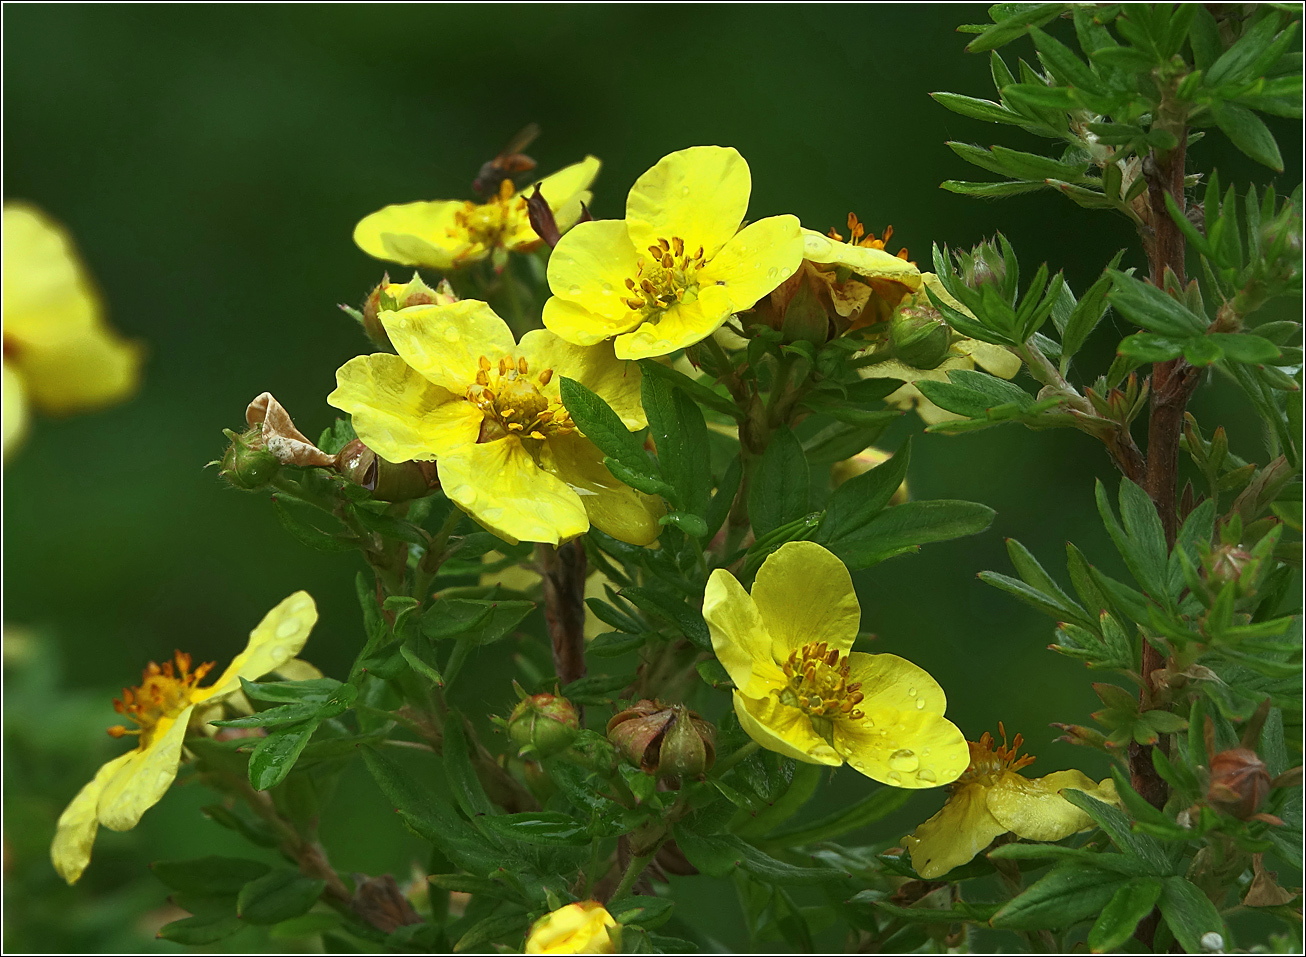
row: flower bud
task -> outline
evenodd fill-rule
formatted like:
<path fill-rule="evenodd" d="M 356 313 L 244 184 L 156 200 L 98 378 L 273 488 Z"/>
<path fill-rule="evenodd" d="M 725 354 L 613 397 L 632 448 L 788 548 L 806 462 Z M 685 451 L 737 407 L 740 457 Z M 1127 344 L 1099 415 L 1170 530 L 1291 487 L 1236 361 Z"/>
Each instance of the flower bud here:
<path fill-rule="evenodd" d="M 713 765 L 715 758 L 714 739 L 716 730 L 698 715 L 680 704 L 669 706 L 645 699 L 620 712 L 609 721 L 607 728 L 608 738 L 622 756 L 648 773 L 677 778 L 699 776 Z"/>
<path fill-rule="evenodd" d="M 359 321 L 368 337 L 379 347 L 386 350 L 394 349 L 378 316 L 384 311 L 396 311 L 411 306 L 429 304 L 447 304 L 459 301 L 447 280 L 443 280 L 433 289 L 425 284 L 415 271 L 412 278 L 407 284 L 391 283 L 388 274 L 383 276 L 382 282 L 372 290 L 364 302 L 361 312 L 350 309 L 346 310 Z"/>
<path fill-rule="evenodd" d="M 1271 780 L 1266 765 L 1254 751 L 1240 747 L 1218 752 L 1210 761 L 1211 781 L 1206 799 L 1213 805 L 1242 820 L 1250 819 L 1270 792 Z"/>
<path fill-rule="evenodd" d="M 987 284 L 1001 287 L 1005 278 L 1005 262 L 1001 254 L 992 242 L 986 241 L 974 247 L 969 253 L 957 251 L 955 256 L 960 277 L 965 284 L 975 289 Z"/>
<path fill-rule="evenodd" d="M 835 463 L 830 466 L 831 487 L 836 488 L 853 478 L 859 476 L 884 463 L 891 458 L 890 453 L 871 446 L 854 456 Z M 908 499 L 908 487 L 905 479 L 891 497 L 889 505 L 897 505 L 905 503 Z"/>
<path fill-rule="evenodd" d="M 440 485 L 435 466 L 432 462 L 411 461 L 400 463 L 392 463 L 382 458 L 356 438 L 342 449 L 336 459 L 338 472 L 350 481 L 367 489 L 375 500 L 391 502 L 403 502 L 424 497 Z"/>
<path fill-rule="evenodd" d="M 1254 556 L 1237 545 L 1221 545 L 1211 550 L 1204 558 L 1202 564 L 1202 576 L 1215 592 L 1231 583 L 1237 583 L 1237 592 L 1239 597 L 1246 597 L 1250 592 L 1251 583 L 1247 580 L 1253 576 L 1247 573 L 1248 566 L 1254 563 Z"/>
<path fill-rule="evenodd" d="M 938 312 L 926 302 L 901 306 L 894 314 L 890 324 L 890 338 L 895 356 L 907 365 L 919 369 L 931 369 L 938 365 L 947 355 L 951 340 L 951 331 Z"/>
<path fill-rule="evenodd" d="M 536 921 L 528 933 L 524 951 L 528 954 L 610 954 L 618 952 L 622 927 L 598 901 L 590 900 L 568 904 L 555 910 Z"/>
<path fill-rule="evenodd" d="M 515 707 L 508 720 L 508 734 L 523 754 L 527 753 L 540 758 L 550 757 L 569 747 L 579 731 L 579 719 L 574 706 L 564 697 L 543 693 L 526 697 Z"/>
<path fill-rule="evenodd" d="M 261 434 L 259 427 L 242 434 L 229 430 L 223 432 L 232 441 L 221 460 L 219 474 L 234 486 L 241 489 L 254 490 L 267 486 L 282 467 L 276 456 L 258 444 Z"/>

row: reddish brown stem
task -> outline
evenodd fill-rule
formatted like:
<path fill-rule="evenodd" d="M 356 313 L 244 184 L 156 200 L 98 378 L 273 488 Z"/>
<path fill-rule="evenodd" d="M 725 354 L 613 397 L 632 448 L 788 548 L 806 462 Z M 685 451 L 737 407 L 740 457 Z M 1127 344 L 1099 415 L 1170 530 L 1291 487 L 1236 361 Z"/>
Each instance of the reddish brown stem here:
<path fill-rule="evenodd" d="M 584 646 L 584 590 L 588 559 L 581 543 L 573 540 L 554 549 L 545 544 L 538 547 L 545 602 L 545 617 L 551 640 L 556 673 L 560 683 L 566 685 L 585 675 Z"/>

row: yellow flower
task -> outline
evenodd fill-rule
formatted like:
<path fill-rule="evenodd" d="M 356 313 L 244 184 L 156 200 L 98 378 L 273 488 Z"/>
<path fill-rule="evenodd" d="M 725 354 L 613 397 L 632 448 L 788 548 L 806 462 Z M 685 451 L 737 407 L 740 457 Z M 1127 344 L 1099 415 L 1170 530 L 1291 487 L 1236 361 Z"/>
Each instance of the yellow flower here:
<path fill-rule="evenodd" d="M 906 295 L 920 291 L 922 280 L 916 264 L 908 260 L 905 248 L 894 255 L 887 252 L 884 247 L 894 232 L 890 225 L 881 239 L 866 233 L 865 226 L 850 212 L 848 222 L 851 235 L 847 244 L 834 230 L 827 236 L 804 227 L 804 260 L 817 266 L 812 271 L 827 283 L 836 314 L 853 329 L 887 319 L 889 313 Z M 839 282 L 840 269 L 848 271 L 848 279 Z"/>
<path fill-rule="evenodd" d="M 994 748 L 994 739 L 987 731 L 977 743 L 969 741 L 970 761 L 965 773 L 950 787 L 951 794 L 943 808 L 903 840 L 916 871 L 924 879 L 934 879 L 971 860 L 996 838 L 1009 831 L 1027 840 L 1056 841 L 1094 826 L 1090 817 L 1059 794 L 1064 787 L 1083 791 L 1107 803 L 1118 803 L 1113 781 L 1108 778 L 1097 784 L 1078 770 L 1059 771 L 1034 780 L 1016 772 L 1034 760 L 1033 755 L 1017 756 L 1023 740 L 1018 733 L 1008 749 L 1002 724 L 998 724 L 1004 744 Z"/>
<path fill-rule="evenodd" d="M 535 922 L 528 934 L 524 950 L 528 954 L 615 954 L 619 946 L 621 926 L 598 901 L 591 900 L 568 904 L 546 915 Z"/>
<path fill-rule="evenodd" d="M 296 592 L 273 608 L 251 633 L 247 645 L 215 683 L 203 689 L 197 685 L 214 666 L 210 662 L 191 670 L 191 656 L 177 651 L 174 663 L 150 664 L 139 687 L 124 690 L 123 697 L 115 702 L 115 709 L 139 727 L 130 731 L 121 725 L 108 729 L 112 736 L 137 735 L 137 747 L 103 765 L 90 783 L 83 787 L 59 818 L 50 856 L 57 872 L 72 885 L 86 868 L 99 824 L 119 832 L 133 828 L 146 810 L 158 802 L 175 779 L 182 756 L 183 742 L 195 708 L 241 692 L 240 678 L 257 679 L 291 661 L 302 647 L 317 619 L 316 606 L 307 592 Z"/>
<path fill-rule="evenodd" d="M 498 194 L 481 206 L 471 201 L 441 200 L 390 205 L 362 219 L 354 229 L 354 242 L 366 253 L 378 259 L 446 271 L 494 256 L 495 265 L 501 268 L 509 252 L 530 250 L 542 241 L 530 225 L 526 203 L 529 192 L 516 193 L 511 180 L 504 179 Z M 588 191 L 599 170 L 601 161 L 590 155 L 539 182 L 540 191 L 552 210 L 559 227 L 564 230 L 576 222 L 592 194 Z"/>
<path fill-rule="evenodd" d="M 857 771 L 878 781 L 903 788 L 930 788 L 951 782 L 966 768 L 967 748 L 961 732 L 944 717 L 946 695 L 931 675 L 905 659 L 889 654 L 849 653 L 860 627 L 861 612 L 848 571 L 841 561 L 822 546 L 809 542 L 789 542 L 768 557 L 758 572 L 751 596 L 727 570 L 715 569 L 707 586 L 703 608 L 716 655 L 734 682 L 734 710 L 747 734 L 767 749 L 810 763 L 838 765 L 846 761 Z"/>
<path fill-rule="evenodd" d="M 615 353 L 619 358 L 632 359 L 664 355 L 709 337 L 732 313 L 748 308 L 793 274 L 801 262 L 803 245 L 797 218 L 785 215 L 766 218 L 740 229 L 751 194 L 751 175 L 744 159 L 735 149 L 705 146 L 670 153 L 638 179 L 628 194 L 625 219 L 583 222 L 562 238 L 550 258 L 547 275 L 552 294 L 542 313 L 545 326 L 570 342 L 589 346 L 615 336 Z"/>
<path fill-rule="evenodd" d="M 885 398 L 886 403 L 906 411 L 914 408 L 927 425 L 964 418 L 940 408 L 928 400 L 913 384 L 921 380 L 949 382 L 948 371 L 957 369 L 972 370 L 978 365 L 987 371 L 1004 379 L 1012 379 L 1021 369 L 1021 360 L 1004 347 L 954 334 L 947 356 L 942 362 L 930 369 L 917 369 L 897 359 L 891 359 L 862 367 L 859 371 L 862 378 L 890 378 L 902 380 L 905 385 Z M 921 273 L 921 281 L 947 304 L 973 318 L 973 314 L 962 304 L 949 294 L 933 273 Z M 930 308 L 928 296 L 922 291 L 912 297 L 913 304 Z"/>
<path fill-rule="evenodd" d="M 435 460 L 444 493 L 483 526 L 508 541 L 562 542 L 585 532 L 591 524 L 624 541 L 647 546 L 660 533 L 661 501 L 617 482 L 603 464 L 603 454 L 575 427 L 560 399 L 559 378 L 569 376 L 603 397 L 632 432 L 647 425 L 640 399 L 640 370 L 633 364 L 616 361 L 610 346 L 587 348 L 574 346 L 545 330 L 528 331 L 517 344 L 506 324 L 482 301 L 467 300 L 445 305 L 421 305 L 380 313 L 380 320 L 399 355 L 381 354 L 356 357 L 337 371 L 337 388 L 326 401 L 353 415 L 354 430 L 366 445 L 387 461 Z"/>
<path fill-rule="evenodd" d="M 102 305 L 66 231 L 33 206 L 14 203 L 4 205 L 3 302 L 3 448 L 6 457 L 25 434 L 29 406 L 54 415 L 93 409 L 122 400 L 136 389 L 142 349 L 136 344 L 124 341 L 104 321 Z"/>

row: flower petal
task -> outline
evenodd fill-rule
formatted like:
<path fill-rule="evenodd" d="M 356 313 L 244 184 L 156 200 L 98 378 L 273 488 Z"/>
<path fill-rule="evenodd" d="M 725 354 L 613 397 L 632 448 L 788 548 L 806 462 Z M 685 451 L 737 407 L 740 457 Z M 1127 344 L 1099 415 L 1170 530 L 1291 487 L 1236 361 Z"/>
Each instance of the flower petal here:
<path fill-rule="evenodd" d="M 413 459 L 430 460 L 450 450 L 461 448 L 476 441 L 484 416 L 475 405 L 427 380 L 397 355 L 375 354 L 353 358 L 337 371 L 337 388 L 327 398 L 328 404 L 352 414 L 355 431 L 364 444 L 388 461 L 396 463 Z"/>
<path fill-rule="evenodd" d="M 877 248 L 859 246 L 834 240 L 815 231 L 805 228 L 801 230 L 804 243 L 803 258 L 815 263 L 834 264 L 847 267 L 858 275 L 868 278 L 886 280 L 900 283 L 913 292 L 920 289 L 923 275 L 914 264 Z"/>
<path fill-rule="evenodd" d="M 466 206 L 465 202 L 453 199 L 390 205 L 365 217 L 356 225 L 353 236 L 355 243 L 362 251 L 375 258 L 411 266 L 421 266 L 444 271 L 461 264 L 483 258 L 487 251 L 483 248 L 474 248 L 466 229 L 456 225 L 455 214 Z"/>
<path fill-rule="evenodd" d="M 965 339 L 952 345 L 952 349 L 972 358 L 974 362 L 993 374 L 1005 379 L 1011 379 L 1020 371 L 1022 364 L 1020 359 L 1003 346 L 972 339 Z"/>
<path fill-rule="evenodd" d="M 3 426 L 3 455 L 6 459 L 20 445 L 26 434 L 29 416 L 26 392 L 21 376 L 8 361 L 3 361 L 3 400 L 0 404 L 0 414 Z"/>
<path fill-rule="evenodd" d="M 675 305 L 658 316 L 655 321 L 645 322 L 632 332 L 618 336 L 614 344 L 616 356 L 620 359 L 639 359 L 665 355 L 703 340 L 716 331 L 732 314 L 734 310 L 725 286 L 709 285 L 700 287 L 697 298 L 693 301 Z"/>
<path fill-rule="evenodd" d="M 484 527 L 510 542 L 529 541 L 557 544 L 581 534 L 589 528 L 589 521 L 579 496 L 560 479 L 539 468 L 518 438 L 510 437 L 495 441 L 467 446 L 438 459 L 437 468 L 445 495 Z"/>
<path fill-rule="evenodd" d="M 158 803 L 175 779 L 180 762 L 182 745 L 194 705 L 189 705 L 176 716 L 163 718 L 158 722 L 148 743 L 141 748 L 129 753 L 131 760 L 123 763 L 115 775 L 107 782 L 98 804 L 97 815 L 101 824 L 113 830 L 122 831 L 133 828 L 147 809 Z"/>
<path fill-rule="evenodd" d="M 938 682 L 926 671 L 908 660 L 892 654 L 869 654 L 854 652 L 849 655 L 850 670 L 849 681 L 859 683 L 866 700 L 862 710 L 885 708 L 902 711 L 924 711 L 942 715 L 946 710 L 946 696 Z"/>
<path fill-rule="evenodd" d="M 547 330 L 532 330 L 522 337 L 518 350 L 528 361 L 533 378 L 546 368 L 555 371 L 548 384 L 539 389 L 549 399 L 560 400 L 560 379 L 565 376 L 578 382 L 597 394 L 613 409 L 630 431 L 637 431 L 647 425 L 641 397 L 641 371 L 636 363 L 616 359 L 611 344 L 601 344 L 590 347 L 578 346 Z"/>
<path fill-rule="evenodd" d="M 313 599 L 306 591 L 297 591 L 282 601 L 266 614 L 250 634 L 246 648 L 236 656 L 220 678 L 209 688 L 199 689 L 192 696 L 193 701 L 198 702 L 240 690 L 240 677 L 252 681 L 292 661 L 303 647 L 318 618 L 318 613 Z"/>
<path fill-rule="evenodd" d="M 31 403 L 50 414 L 64 414 L 93 409 L 122 400 L 134 392 L 139 384 L 139 371 L 145 354 L 138 344 L 123 339 L 107 327 L 96 325 L 77 334 L 35 344 L 24 345 L 16 354 L 15 361 L 21 370 Z"/>
<path fill-rule="evenodd" d="M 625 284 L 627 279 L 636 278 L 639 256 L 629 237 L 626 224 L 619 220 L 595 220 L 577 225 L 563 236 L 551 255 L 547 266 L 547 278 L 552 294 L 595 318 L 580 330 L 588 335 L 583 341 L 557 325 L 558 315 L 550 322 L 550 311 L 563 308 L 545 303 L 544 318 L 546 327 L 576 344 L 589 344 L 632 328 L 640 321 L 640 313 L 633 311 L 623 300 L 633 295 Z"/>
<path fill-rule="evenodd" d="M 666 512 L 662 500 L 633 489 L 614 478 L 604 464 L 602 452 L 589 440 L 578 433 L 558 434 L 550 438 L 541 457 L 541 466 L 561 479 L 579 496 L 591 524 L 610 536 L 634 545 L 647 546 L 657 540 L 662 530 L 658 520 Z"/>
<path fill-rule="evenodd" d="M 395 312 L 385 311 L 380 314 L 380 319 L 398 355 L 431 382 L 461 396 L 475 381 L 479 357 L 486 356 L 492 361 L 515 354 L 516 342 L 507 324 L 484 301 L 464 300 L 455 303 L 412 306 Z"/>
<path fill-rule="evenodd" d="M 724 286 L 734 310 L 747 309 L 772 291 L 792 275 L 802 262 L 803 243 L 798 219 L 790 214 L 765 218 L 749 225 L 730 238 L 699 272 L 699 281 L 704 284 L 713 283 Z"/>
<path fill-rule="evenodd" d="M 598 174 L 602 163 L 590 154 L 582 160 L 538 181 L 540 192 L 554 214 L 555 221 L 560 230 L 564 231 L 576 223 L 582 212 L 582 203 L 588 203 L 592 196 L 589 188 Z M 531 226 L 528 217 L 523 217 L 525 222 L 514 222 L 513 227 L 502 243 L 509 249 L 540 242 L 540 238 Z M 536 183 L 532 183 L 523 189 L 521 196 L 527 198 L 533 195 Z"/>
<path fill-rule="evenodd" d="M 706 587 L 702 609 L 703 617 L 708 625 L 715 654 L 737 687 L 754 698 L 764 697 L 770 690 L 783 688 L 787 680 L 771 654 L 772 640 L 752 598 L 733 575 L 724 569 L 717 569 L 712 572 Z"/>
<path fill-rule="evenodd" d="M 797 708 L 784 705 L 773 695 L 762 698 L 747 697 L 736 690 L 733 694 L 734 708 L 741 725 L 750 738 L 768 749 L 807 763 L 835 766 L 844 763 L 834 749 L 814 731 L 809 717 Z"/>
<path fill-rule="evenodd" d="M 752 597 L 772 638 L 771 655 L 776 662 L 784 662 L 791 653 L 809 643 L 822 641 L 844 653 L 849 651 L 860 629 L 861 611 L 848 569 L 833 553 L 813 542 L 798 541 L 786 543 L 768 557 L 759 569 L 752 591 Z"/>
<path fill-rule="evenodd" d="M 81 789 L 60 816 L 51 848 L 51 858 L 56 871 L 70 885 L 77 881 L 89 863 L 93 844 L 98 828 L 97 806 L 108 783 L 131 758 L 135 750 L 116 757 L 102 766 L 91 781 Z"/>
<path fill-rule="evenodd" d="M 969 762 L 969 749 L 960 730 L 940 714 L 924 710 L 898 711 L 893 709 L 868 707 L 869 701 L 860 705 L 866 716 L 859 720 L 838 719 L 834 723 L 834 743 L 836 749 L 854 769 L 875 780 L 898 787 L 911 789 L 936 787 L 952 782 L 966 770 Z"/>
<path fill-rule="evenodd" d="M 995 786 L 989 789 L 986 798 L 989 811 L 1005 828 L 1025 839 L 1039 841 L 1056 841 L 1093 826 L 1093 821 L 1088 815 L 1059 794 L 1061 788 L 1071 788 L 1092 793 L 1098 786 L 1081 771 L 1072 769 L 1053 773 L 1041 778 L 1029 779 L 1013 771 L 1003 772 Z"/>
<path fill-rule="evenodd" d="M 909 851 L 914 869 L 923 879 L 932 880 L 971 860 L 1006 830 L 990 813 L 985 802 L 985 788 L 978 784 L 968 784 L 953 793 L 940 811 L 918 827 L 913 834 L 903 839 L 903 846 Z"/>
<path fill-rule="evenodd" d="M 634 249 L 641 250 L 663 238 L 680 237 L 691 252 L 701 245 L 708 260 L 738 231 L 746 214 L 751 190 L 751 175 L 746 161 L 734 148 L 702 146 L 676 151 L 664 157 L 636 180 L 627 197 L 626 222 Z"/>

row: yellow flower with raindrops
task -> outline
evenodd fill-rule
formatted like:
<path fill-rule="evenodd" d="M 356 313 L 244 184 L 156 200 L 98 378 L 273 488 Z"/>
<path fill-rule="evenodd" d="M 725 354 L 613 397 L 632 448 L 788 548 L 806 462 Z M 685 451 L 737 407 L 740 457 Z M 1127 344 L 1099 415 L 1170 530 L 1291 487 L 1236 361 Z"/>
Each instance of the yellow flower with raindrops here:
<path fill-rule="evenodd" d="M 528 954 L 611 954 L 619 950 L 622 927 L 598 901 L 591 900 L 567 904 L 545 915 L 535 922 L 528 933 L 524 951 Z"/>
<path fill-rule="evenodd" d="M 635 359 L 665 355 L 695 343 L 714 333 L 732 314 L 751 307 L 795 272 L 803 257 L 803 241 L 798 220 L 789 214 L 769 217 L 742 227 L 751 192 L 751 174 L 743 157 L 733 148 L 702 146 L 673 152 L 641 176 L 628 193 L 625 219 L 582 222 L 563 237 L 550 258 L 547 275 L 552 297 L 544 304 L 544 326 L 570 342 L 589 346 L 615 337 L 615 354 L 622 359 Z"/>
<path fill-rule="evenodd" d="M 1075 769 L 1054 772 L 1041 778 L 1028 778 L 1017 772 L 1035 760 L 1034 755 L 1019 755 L 1023 740 L 1018 733 L 1008 747 L 1004 727 L 998 723 L 1004 744 L 996 746 L 993 737 L 986 731 L 978 742 L 968 742 L 970 757 L 966 770 L 950 787 L 950 795 L 943 808 L 904 839 L 904 847 L 909 851 L 913 866 L 922 879 L 935 879 L 972 859 L 998 837 L 1009 832 L 1029 841 L 1056 841 L 1093 826 L 1092 818 L 1059 794 L 1065 787 L 1082 791 L 1106 803 L 1118 804 L 1114 783 L 1109 777 L 1096 784 L 1083 773 Z"/>
<path fill-rule="evenodd" d="M 510 252 L 526 252 L 538 246 L 542 239 L 532 228 L 527 211 L 527 192 L 516 192 L 511 179 L 503 178 L 496 193 L 485 204 L 456 200 L 433 200 L 390 205 L 363 218 L 354 229 L 354 242 L 366 253 L 377 259 L 447 272 L 491 257 L 496 268 L 502 268 Z M 602 164 L 592 155 L 537 182 L 541 195 L 549 205 L 559 228 L 564 230 L 576 223 L 592 195 L 589 190 Z"/>
<path fill-rule="evenodd" d="M 108 730 L 113 737 L 135 736 L 137 747 L 103 765 L 92 780 L 74 798 L 59 818 L 50 854 L 56 870 L 70 885 L 77 881 L 89 863 L 94 840 L 100 824 L 118 832 L 134 828 L 146 810 L 158 803 L 174 781 L 183 757 L 184 740 L 190 726 L 198 705 L 211 705 L 241 692 L 240 679 L 254 680 L 291 662 L 303 647 L 318 616 L 314 601 L 305 591 L 293 593 L 271 610 L 251 633 L 247 646 L 212 685 L 201 688 L 198 683 L 214 668 L 211 662 L 192 668 L 191 656 L 178 650 L 172 662 L 148 665 L 139 686 L 124 690 L 122 698 L 115 700 L 115 709 L 137 726 L 130 729 L 120 724 Z"/>
<path fill-rule="evenodd" d="M 744 731 L 763 747 L 808 763 L 849 766 L 875 780 L 902 788 L 929 788 L 949 783 L 964 771 L 969 757 L 964 736 L 944 715 L 947 699 L 937 682 L 924 670 L 897 655 L 851 652 L 862 614 L 848 570 L 833 553 L 813 542 L 788 542 L 766 559 L 758 572 L 751 594 L 727 571 L 717 568 L 709 579 L 702 608 L 716 654 L 735 685 L 734 709 Z"/>
<path fill-rule="evenodd" d="M 421 305 L 380 313 L 380 321 L 398 353 L 356 357 L 337 371 L 337 388 L 326 401 L 351 415 L 357 436 L 382 458 L 395 463 L 411 460 L 435 461 L 444 494 L 486 528 L 508 541 L 564 542 L 587 531 L 591 524 L 613 537 L 638 545 L 651 544 L 661 532 L 662 500 L 631 489 L 612 477 L 598 448 L 578 430 L 560 399 L 560 377 L 572 378 L 602 397 L 632 432 L 647 425 L 641 403 L 639 366 L 616 360 L 610 346 L 587 348 L 571 345 L 547 330 L 530 330 L 517 343 L 504 321 L 484 302 L 467 300 L 445 305 Z"/>

